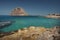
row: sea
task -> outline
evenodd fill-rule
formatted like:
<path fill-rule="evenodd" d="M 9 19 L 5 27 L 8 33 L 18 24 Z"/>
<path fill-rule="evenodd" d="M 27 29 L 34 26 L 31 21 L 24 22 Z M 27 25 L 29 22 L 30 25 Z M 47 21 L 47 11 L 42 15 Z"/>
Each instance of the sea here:
<path fill-rule="evenodd" d="M 0 31 L 3 32 L 9 32 L 21 29 L 31 27 L 29 26 L 42 27 L 49 28 L 57 26 L 60 26 L 60 19 L 51 18 L 47 18 L 42 16 L 7 16 L 3 15 L 1 16 L 0 17 L 0 22 L 3 21 L 14 21 L 11 25 L 7 26 L 4 26 L 4 28 L 0 28 Z"/>

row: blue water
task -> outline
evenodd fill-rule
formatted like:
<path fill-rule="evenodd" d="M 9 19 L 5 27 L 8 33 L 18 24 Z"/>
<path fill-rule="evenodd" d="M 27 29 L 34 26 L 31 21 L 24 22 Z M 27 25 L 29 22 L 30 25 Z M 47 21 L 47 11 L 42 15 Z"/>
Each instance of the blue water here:
<path fill-rule="evenodd" d="M 0 16 L 0 21 L 13 21 L 15 22 L 11 25 L 7 27 L 5 27 L 1 29 L 0 30 L 4 32 L 8 32 L 16 30 L 27 27 L 34 26 L 39 26 L 48 28 L 58 26 L 60 26 L 59 23 L 60 25 L 60 19 L 57 19 L 47 18 L 39 16 Z"/>

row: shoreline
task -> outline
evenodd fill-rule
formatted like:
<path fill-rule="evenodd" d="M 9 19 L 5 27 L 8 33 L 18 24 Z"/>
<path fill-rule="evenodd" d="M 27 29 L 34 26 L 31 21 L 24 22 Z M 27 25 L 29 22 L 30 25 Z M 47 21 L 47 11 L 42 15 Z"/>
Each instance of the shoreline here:
<path fill-rule="evenodd" d="M 38 40 L 39 39 L 43 39 L 44 36 L 45 39 L 46 35 L 48 40 L 49 38 L 49 34 L 51 38 L 52 36 L 52 39 L 54 35 L 55 36 L 59 35 L 58 32 L 60 29 L 60 27 L 48 28 L 40 27 L 30 26 L 32 27 L 21 29 L 20 29 L 14 32 L 10 32 L 13 34 L 7 35 L 6 35 L 0 38 L 1 40 L 5 39 L 9 40 L 7 39 L 12 40 L 12 39 L 15 40 L 19 40 L 17 39 L 22 40 L 20 39 L 25 40 L 29 39 L 27 40 L 31 39 L 30 40 L 34 39 Z M 34 38 L 37 37 L 39 38 Z M 41 36 L 42 38 L 40 38 Z M 59 30 L 58 31 L 58 29 L 59 29 Z M 57 33 L 57 34 L 56 35 L 56 33 Z M 47 34 L 48 34 L 48 35 L 47 36 Z"/>
<path fill-rule="evenodd" d="M 47 18 L 59 18 L 60 20 L 60 16 L 44 16 Z"/>

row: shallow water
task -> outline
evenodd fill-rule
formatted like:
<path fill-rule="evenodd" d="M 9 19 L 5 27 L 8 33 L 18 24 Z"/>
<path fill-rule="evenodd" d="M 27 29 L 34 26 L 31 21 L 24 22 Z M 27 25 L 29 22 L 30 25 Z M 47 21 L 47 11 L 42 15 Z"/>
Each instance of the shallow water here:
<path fill-rule="evenodd" d="M 8 32 L 16 30 L 27 27 L 32 26 L 39 26 L 48 28 L 56 26 L 60 26 L 59 23 L 60 25 L 60 19 L 57 19 L 47 18 L 39 16 L 0 16 L 0 21 L 13 21 L 15 22 L 11 25 L 7 27 L 5 27 L 1 29 L 0 30 L 3 32 Z"/>

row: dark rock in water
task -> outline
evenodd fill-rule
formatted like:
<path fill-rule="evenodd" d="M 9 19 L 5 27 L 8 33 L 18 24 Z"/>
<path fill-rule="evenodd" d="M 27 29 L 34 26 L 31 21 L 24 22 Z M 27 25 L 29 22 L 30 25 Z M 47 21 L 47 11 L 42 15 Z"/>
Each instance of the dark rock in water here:
<path fill-rule="evenodd" d="M 2 38 L 2 37 L 10 35 L 15 33 L 19 31 L 17 29 L 16 31 L 8 32 L 0 32 L 0 38 Z"/>
<path fill-rule="evenodd" d="M 5 35 L 0 33 L 0 38 L 5 37 L 3 36 Z"/>
<path fill-rule="evenodd" d="M 0 29 L 1 29 L 5 27 L 9 26 L 14 22 L 10 21 L 4 21 L 0 22 Z"/>

